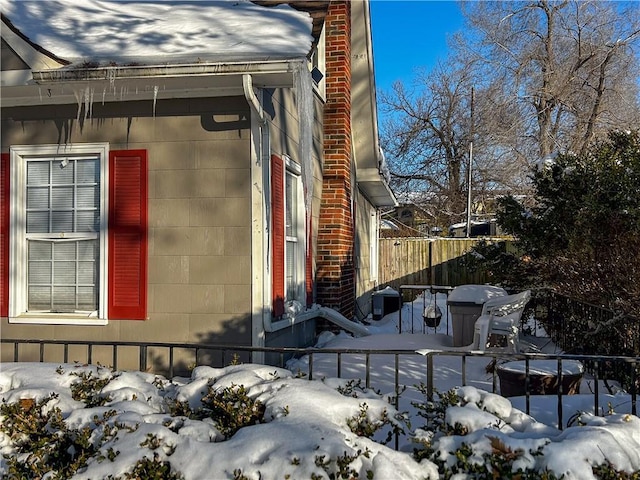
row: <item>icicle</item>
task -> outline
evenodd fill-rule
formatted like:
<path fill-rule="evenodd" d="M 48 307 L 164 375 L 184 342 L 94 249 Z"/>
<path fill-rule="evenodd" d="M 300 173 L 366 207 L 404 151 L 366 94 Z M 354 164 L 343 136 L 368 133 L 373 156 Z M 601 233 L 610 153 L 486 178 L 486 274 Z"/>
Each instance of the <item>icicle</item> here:
<path fill-rule="evenodd" d="M 93 88 L 91 88 L 90 97 L 90 105 L 89 118 L 92 118 L 93 108 L 94 97 L 95 89 Z"/>
<path fill-rule="evenodd" d="M 116 79 L 116 67 L 112 67 L 108 69 L 107 78 L 109 82 L 109 89 L 111 92 L 112 90 L 114 95 L 116 95 L 115 78 Z"/>
<path fill-rule="evenodd" d="M 304 192 L 305 196 L 304 201 L 307 218 L 311 218 L 311 206 L 313 195 L 313 166 L 312 149 L 313 151 L 314 100 L 313 88 L 311 75 L 305 63 L 301 62 L 296 68 L 294 73 L 298 119 L 300 126 L 299 159 L 302 170 L 302 179 Z"/>
<path fill-rule="evenodd" d="M 89 104 L 90 90 L 88 86 L 85 88 L 84 95 L 84 120 L 86 121 L 88 117 L 90 106 Z"/>
<path fill-rule="evenodd" d="M 314 98 L 312 80 L 311 75 L 306 65 L 306 62 L 301 62 L 295 67 L 294 74 L 294 84 L 296 92 L 296 100 L 300 135 L 299 146 L 299 159 L 302 172 L 302 179 L 304 195 L 304 203 L 307 222 L 311 222 L 312 211 L 311 211 L 314 187 L 313 176 L 313 154 Z M 309 250 L 311 238 L 307 235 L 307 242 L 306 249 Z M 308 223 L 305 227 L 305 230 L 309 227 Z"/>
<path fill-rule="evenodd" d="M 80 119 L 80 115 L 82 107 L 82 99 L 78 91 L 74 90 L 74 96 L 78 105 L 77 115 L 76 120 L 79 121 Z"/>
<path fill-rule="evenodd" d="M 157 96 L 159 88 L 156 84 L 153 88 L 153 116 L 155 119 L 156 110 Z"/>
<path fill-rule="evenodd" d="M 106 88 L 106 87 L 103 88 L 102 99 L 102 104 L 103 106 L 105 102 Z"/>

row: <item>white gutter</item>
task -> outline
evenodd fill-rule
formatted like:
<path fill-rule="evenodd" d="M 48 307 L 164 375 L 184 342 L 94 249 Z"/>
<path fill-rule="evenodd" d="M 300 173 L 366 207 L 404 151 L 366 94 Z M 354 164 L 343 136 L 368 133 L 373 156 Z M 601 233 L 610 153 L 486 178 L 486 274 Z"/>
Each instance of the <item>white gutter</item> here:
<path fill-rule="evenodd" d="M 192 64 L 176 64 L 132 66 L 100 66 L 92 68 L 74 68 L 70 67 L 33 71 L 33 79 L 36 83 L 41 84 L 53 82 L 91 80 L 105 80 L 112 81 L 116 79 L 128 79 L 154 77 L 172 77 L 231 74 L 243 74 L 247 73 L 258 74 L 290 73 L 294 72 L 294 65 L 300 63 L 300 59 L 295 60 L 282 60 L 212 63 Z"/>
<path fill-rule="evenodd" d="M 70 67 L 34 70 L 29 75 L 5 79 L 3 74 L 1 94 L 3 107 L 77 103 L 79 93 L 102 91 L 102 102 L 120 102 L 130 100 L 154 100 L 178 98 L 196 98 L 243 95 L 243 75 L 251 74 L 251 83 L 258 88 L 294 88 L 294 76 L 306 59 L 290 59 L 261 61 L 257 60 L 211 63 L 129 66 L 101 66 L 94 68 L 76 68 Z"/>
<path fill-rule="evenodd" d="M 388 185 L 385 171 L 387 167 L 379 143 L 379 138 L 374 63 L 369 0 L 351 2 L 352 16 L 352 61 L 351 65 L 352 81 L 362 87 L 352 92 L 352 128 L 356 167 L 355 180 L 361 192 L 375 207 L 388 207 L 397 205 L 397 201 Z"/>
<path fill-rule="evenodd" d="M 263 110 L 262 106 L 257 98 L 253 89 L 253 83 L 251 74 L 243 74 L 242 80 L 243 82 L 243 89 L 245 97 L 252 108 L 260 120 L 261 124 L 265 125 L 266 121 Z"/>

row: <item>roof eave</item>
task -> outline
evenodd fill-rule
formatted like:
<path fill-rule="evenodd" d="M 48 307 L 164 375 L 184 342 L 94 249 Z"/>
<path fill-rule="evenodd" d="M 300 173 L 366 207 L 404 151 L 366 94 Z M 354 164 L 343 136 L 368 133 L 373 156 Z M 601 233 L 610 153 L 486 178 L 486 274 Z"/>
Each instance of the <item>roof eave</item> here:
<path fill-rule="evenodd" d="M 360 190 L 367 199 L 376 207 L 396 207 L 398 203 L 388 184 L 380 174 L 377 168 L 370 168 L 368 169 L 360 169 L 358 172 L 358 178 L 357 182 Z"/>
<path fill-rule="evenodd" d="M 90 68 L 71 68 L 39 70 L 32 72 L 32 80 L 27 84 L 4 86 L 0 91 L 3 107 L 72 103 L 76 103 L 79 92 L 89 91 L 99 96 L 101 91 L 103 100 L 109 102 L 128 100 L 207 97 L 243 95 L 242 76 L 251 73 L 254 86 L 260 88 L 293 88 L 295 71 L 306 65 L 306 59 L 288 59 L 284 60 L 166 65 L 122 66 L 110 66 Z"/>
<path fill-rule="evenodd" d="M 256 76 L 282 74 L 288 83 L 296 65 L 300 65 L 305 59 L 288 59 L 286 60 L 267 60 L 236 62 L 174 64 L 158 64 L 127 66 L 106 66 L 51 69 L 33 71 L 33 81 L 38 84 L 80 81 L 105 80 L 110 81 L 121 79 L 156 78 L 231 75 L 240 75 L 248 73 Z"/>
<path fill-rule="evenodd" d="M 382 172 L 384 160 L 379 143 L 377 113 L 377 105 L 373 58 L 369 4 L 368 0 L 351 3 L 353 24 L 352 29 L 352 74 L 354 79 L 353 84 L 359 87 L 352 91 L 352 125 L 354 140 L 354 146 L 356 169 L 356 179 L 360 188 L 373 204 L 378 207 L 396 206 L 397 202 Z"/>
<path fill-rule="evenodd" d="M 4 14 L 1 14 L 0 27 L 0 32 L 3 39 L 18 56 L 32 68 L 36 66 L 40 68 L 59 68 L 69 64 L 69 62 L 56 56 L 52 53 L 42 48 L 28 39 L 20 30 L 16 28 Z"/>

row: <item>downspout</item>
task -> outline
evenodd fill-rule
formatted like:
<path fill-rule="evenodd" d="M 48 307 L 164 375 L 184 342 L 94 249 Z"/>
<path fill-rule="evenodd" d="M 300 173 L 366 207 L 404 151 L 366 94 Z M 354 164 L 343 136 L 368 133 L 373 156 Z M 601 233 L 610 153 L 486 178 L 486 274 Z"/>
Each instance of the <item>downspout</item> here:
<path fill-rule="evenodd" d="M 315 304 L 307 309 L 287 318 L 277 321 L 281 329 L 284 326 L 291 326 L 298 323 L 317 318 L 323 318 L 354 334 L 355 336 L 360 337 L 370 335 L 369 329 L 364 325 L 346 318 L 341 313 L 334 309 Z M 267 328 L 265 323 L 265 330 Z"/>
<path fill-rule="evenodd" d="M 244 95 L 257 121 L 252 123 L 252 134 L 259 127 L 258 145 L 253 148 L 255 152 L 251 164 L 252 230 L 252 286 L 251 307 L 252 314 L 251 327 L 251 340 L 252 346 L 265 346 L 265 332 L 271 332 L 271 313 L 267 307 L 270 294 L 270 287 L 266 277 L 269 270 L 270 253 L 269 232 L 270 204 L 270 183 L 269 179 L 270 155 L 270 148 L 269 127 L 262 106 L 253 89 L 252 75 L 243 73 L 242 79 Z M 263 359 L 255 357 L 265 354 L 254 353 L 253 361 L 260 364 Z"/>
<path fill-rule="evenodd" d="M 262 219 L 262 245 L 261 254 L 254 254 L 252 260 L 262 259 L 260 274 L 256 273 L 253 286 L 262 285 L 260 299 L 256 301 L 260 313 L 255 315 L 261 315 L 261 321 L 252 322 L 252 343 L 262 343 L 254 346 L 264 346 L 265 341 L 264 334 L 276 331 L 290 323 L 295 323 L 295 319 L 285 319 L 277 321 L 278 325 L 274 325 L 271 309 L 268 308 L 271 292 L 267 274 L 270 270 L 271 249 L 269 224 L 271 203 L 270 182 L 270 147 L 269 130 L 262 106 L 253 89 L 252 78 L 250 74 L 243 74 L 243 89 L 245 97 L 260 123 L 260 149 L 258 163 L 262 172 L 261 184 L 262 188 L 262 203 L 264 207 Z M 258 323 L 262 326 L 263 332 L 258 331 Z"/>
<path fill-rule="evenodd" d="M 298 312 L 293 311 L 288 313 L 288 317 L 273 323 L 271 310 L 263 307 L 268 303 L 265 299 L 265 291 L 270 292 L 266 287 L 267 283 L 264 278 L 264 272 L 268 271 L 268 268 L 263 268 L 262 287 L 262 302 L 260 306 L 263 327 L 265 332 L 274 332 L 283 328 L 315 318 L 324 318 L 349 331 L 359 337 L 371 334 L 364 325 L 351 321 L 334 309 L 317 305 Z M 265 208 L 264 226 L 263 232 L 268 231 L 268 224 L 270 205 L 270 186 L 269 171 L 270 159 L 269 132 L 267 122 L 261 105 L 253 90 L 251 75 L 243 74 L 243 88 L 245 96 L 252 109 L 260 120 L 261 138 L 259 162 L 262 166 L 263 204 Z M 263 238 L 267 246 L 267 254 L 261 256 L 268 267 L 270 256 L 270 236 L 267 232 Z M 257 361 L 254 354 L 253 361 Z"/>

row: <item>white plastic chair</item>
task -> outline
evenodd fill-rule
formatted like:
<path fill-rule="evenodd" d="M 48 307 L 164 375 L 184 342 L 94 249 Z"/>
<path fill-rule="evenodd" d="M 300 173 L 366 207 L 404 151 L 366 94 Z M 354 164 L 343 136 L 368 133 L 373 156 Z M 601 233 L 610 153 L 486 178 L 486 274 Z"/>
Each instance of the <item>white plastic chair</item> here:
<path fill-rule="evenodd" d="M 487 347 L 487 343 L 491 335 L 498 335 L 506 337 L 506 350 L 516 353 L 519 351 L 519 340 L 520 320 L 525 307 L 531 297 L 531 291 L 527 290 L 517 294 L 509 295 L 488 300 L 484 303 L 480 317 L 476 320 L 474 328 L 474 338 L 471 350 L 485 351 Z"/>

